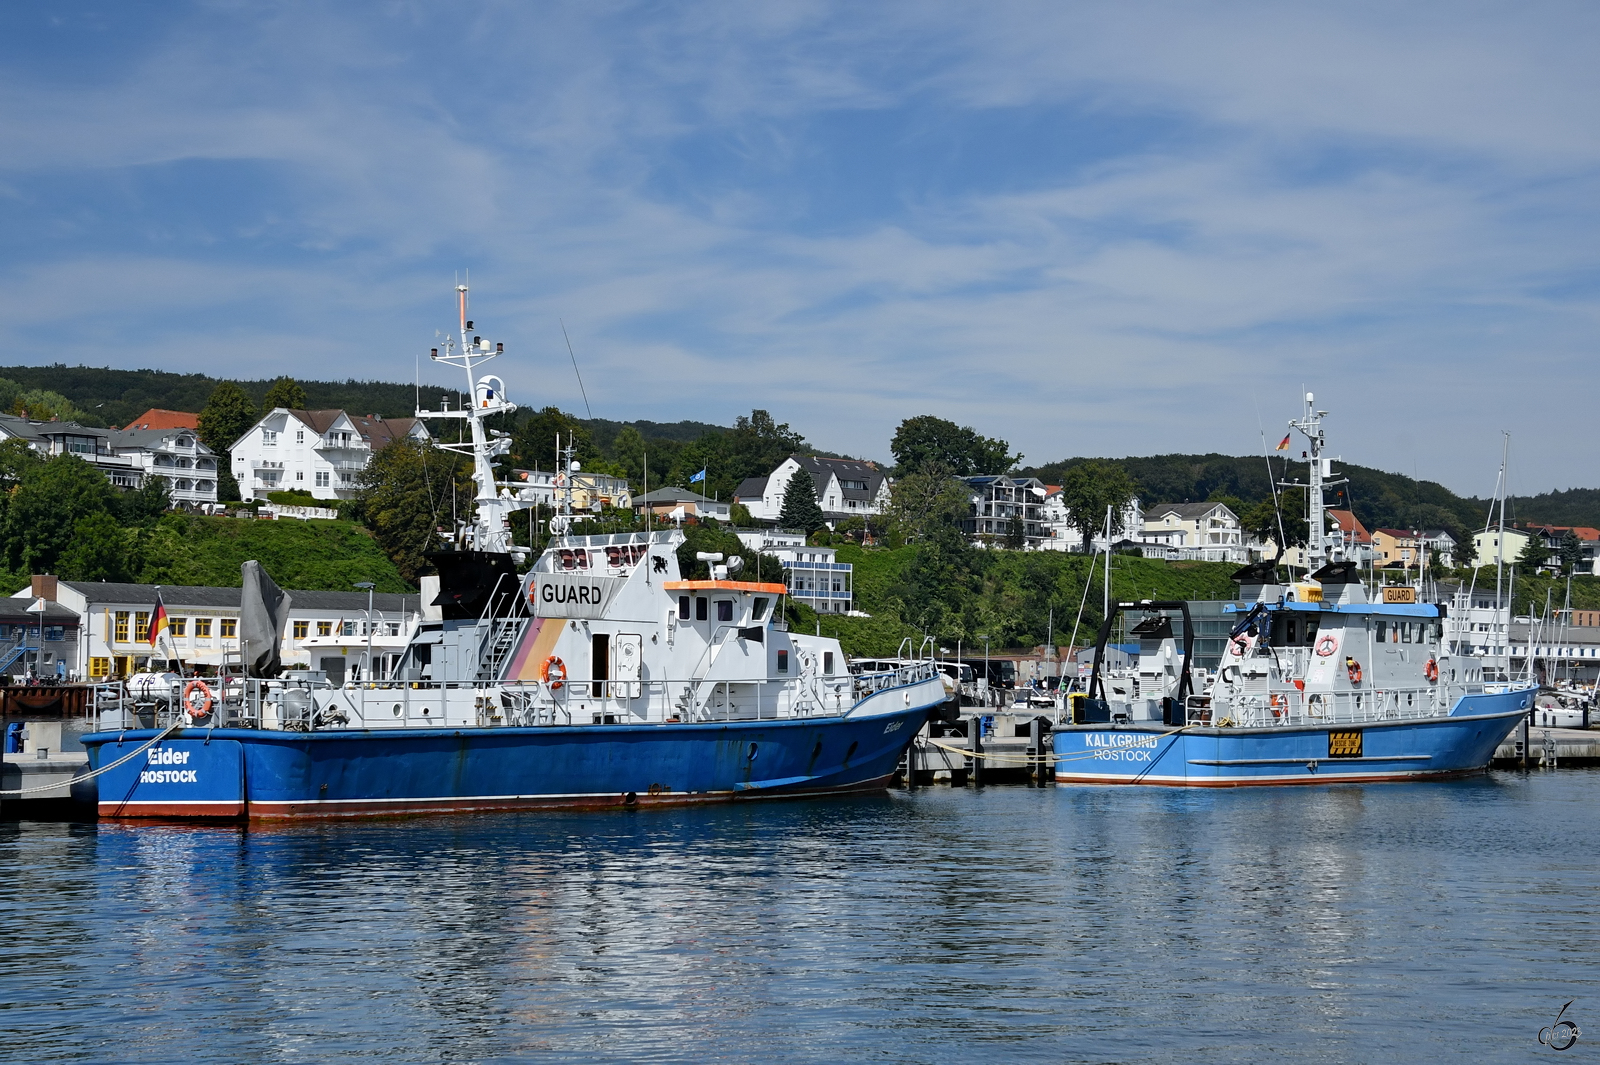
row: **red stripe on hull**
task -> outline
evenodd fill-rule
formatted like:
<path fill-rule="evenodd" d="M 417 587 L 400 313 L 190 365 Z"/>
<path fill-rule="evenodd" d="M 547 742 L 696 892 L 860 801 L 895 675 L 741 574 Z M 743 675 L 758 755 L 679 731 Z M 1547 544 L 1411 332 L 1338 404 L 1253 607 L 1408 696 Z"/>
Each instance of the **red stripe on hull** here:
<path fill-rule="evenodd" d="M 699 793 L 629 794 L 543 797 L 493 797 L 462 799 L 436 798 L 425 799 L 315 802 L 182 804 L 125 802 L 100 804 L 99 815 L 107 819 L 236 819 L 247 816 L 252 821 L 420 816 L 434 814 L 531 810 L 592 810 L 682 806 L 764 800 L 816 798 L 886 790 L 893 774 L 847 786 L 802 790 Z"/>
<path fill-rule="evenodd" d="M 98 804 L 98 814 L 102 819 L 239 819 L 245 815 L 245 804 L 241 802 L 194 802 L 176 803 L 127 801 L 123 802 L 102 802 Z"/>
<path fill-rule="evenodd" d="M 1133 778 L 1074 776 L 1063 777 L 1058 773 L 1054 781 L 1058 786 L 1070 784 L 1114 785 L 1147 785 L 1151 786 L 1221 788 L 1270 786 L 1323 786 L 1350 783 L 1368 783 L 1407 782 L 1425 779 L 1444 779 L 1464 777 L 1487 772 L 1487 766 L 1469 769 L 1397 774 L 1351 775 L 1343 774 L 1323 777 L 1309 776 L 1302 778 L 1237 778 L 1233 779 L 1165 778 Z"/>

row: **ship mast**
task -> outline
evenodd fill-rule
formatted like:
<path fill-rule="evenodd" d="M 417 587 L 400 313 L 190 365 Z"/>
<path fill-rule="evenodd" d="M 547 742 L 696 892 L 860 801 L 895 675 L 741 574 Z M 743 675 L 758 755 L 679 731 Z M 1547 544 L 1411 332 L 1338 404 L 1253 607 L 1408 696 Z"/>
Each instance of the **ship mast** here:
<path fill-rule="evenodd" d="M 476 508 L 473 520 L 457 530 L 457 545 L 476 551 L 507 553 L 525 557 L 522 549 L 513 546 L 509 522 L 510 512 L 520 508 L 510 491 L 496 483 L 492 460 L 510 451 L 511 442 L 508 433 L 485 428 L 484 420 L 493 415 L 514 412 L 518 406 L 505 399 L 501 378 L 491 375 L 475 376 L 478 367 L 504 353 L 504 343 L 491 344 L 477 335 L 468 336 L 475 324 L 467 319 L 468 286 L 458 284 L 459 340 L 447 338 L 443 353 L 435 347 L 430 356 L 434 362 L 461 368 L 467 377 L 469 402 L 461 409 L 437 411 L 416 410 L 418 419 L 463 419 L 470 431 L 470 440 L 456 443 L 437 443 L 440 448 L 473 457 Z"/>
<path fill-rule="evenodd" d="M 1309 483 L 1283 482 L 1278 486 L 1285 488 L 1299 487 L 1307 489 L 1308 569 L 1313 572 L 1332 559 L 1338 548 L 1330 548 L 1326 526 L 1326 506 L 1323 493 L 1326 487 L 1347 483 L 1346 479 L 1331 480 L 1331 460 L 1322 457 L 1326 439 L 1321 420 L 1329 413 L 1315 409 L 1313 393 L 1307 391 L 1304 395 L 1305 411 L 1301 419 L 1289 421 L 1289 427 L 1302 433 L 1309 442 Z"/>

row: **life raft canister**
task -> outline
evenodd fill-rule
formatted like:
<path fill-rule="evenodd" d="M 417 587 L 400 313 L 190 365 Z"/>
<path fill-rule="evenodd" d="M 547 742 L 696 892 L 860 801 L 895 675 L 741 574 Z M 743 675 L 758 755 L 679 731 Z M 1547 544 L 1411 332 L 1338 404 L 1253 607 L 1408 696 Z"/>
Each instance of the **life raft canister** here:
<path fill-rule="evenodd" d="M 545 660 L 540 670 L 540 678 L 550 686 L 552 690 L 560 689 L 567 678 L 567 670 L 562 660 L 558 657 L 552 655 Z"/>
<path fill-rule="evenodd" d="M 210 715 L 214 702 L 213 691 L 203 680 L 196 678 L 190 681 L 184 691 L 182 700 L 184 709 L 191 719 L 198 719 Z M 201 697 L 198 704 L 194 697 L 197 692 Z"/>

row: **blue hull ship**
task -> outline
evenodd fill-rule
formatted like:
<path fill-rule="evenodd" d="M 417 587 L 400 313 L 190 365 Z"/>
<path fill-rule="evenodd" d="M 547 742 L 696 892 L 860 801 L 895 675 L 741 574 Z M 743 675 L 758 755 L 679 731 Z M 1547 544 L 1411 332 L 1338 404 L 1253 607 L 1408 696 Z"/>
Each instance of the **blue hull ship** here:
<path fill-rule="evenodd" d="M 1057 784 L 1147 784 L 1210 787 L 1371 782 L 1453 776 L 1480 772 L 1531 702 L 1531 691 L 1510 691 L 1464 699 L 1461 713 L 1427 721 L 1374 722 L 1256 728 L 1189 727 L 1181 730 L 1161 726 L 1071 727 L 1055 733 L 1054 752 Z"/>
<path fill-rule="evenodd" d="M 218 685 L 150 674 L 131 686 L 132 702 L 103 711 L 99 730 L 82 737 L 96 778 L 99 812 L 109 818 L 303 818 L 549 807 L 606 807 L 821 795 L 887 786 L 906 747 L 930 715 L 950 712 L 950 694 L 932 661 L 903 660 L 871 671 L 852 669 L 836 640 L 787 630 L 782 582 L 742 579 L 744 557 L 690 552 L 679 528 L 584 537 L 570 534 L 575 463 L 568 448 L 557 480 L 560 508 L 550 522 L 550 542 L 532 564 L 510 538 L 510 515 L 539 501 L 526 483 L 497 483 L 493 463 L 509 444 L 483 420 L 514 411 L 498 378 L 473 371 L 500 351 L 470 333 L 464 287 L 460 290 L 461 340 L 433 358 L 466 369 L 472 405 L 417 416 L 463 420 L 462 444 L 445 445 L 472 456 L 478 490 L 474 518 L 456 530 L 451 549 L 432 555 L 439 575 L 423 579 L 426 607 L 391 654 L 368 618 L 366 631 L 306 639 L 304 648 L 367 641 L 358 676 L 276 668 L 288 601 L 248 563 L 239 635 L 251 649 L 268 648 L 245 662 L 245 675 Z"/>
<path fill-rule="evenodd" d="M 1144 784 L 1217 787 L 1403 780 L 1464 774 L 1484 770 L 1504 737 L 1531 709 L 1537 685 L 1490 679 L 1467 642 L 1445 639 L 1446 606 L 1418 601 L 1417 588 L 1389 586 L 1370 596 L 1354 559 L 1343 558 L 1347 546 L 1327 539 L 1322 498 L 1326 465 L 1321 417 L 1308 394 L 1305 418 L 1289 423 L 1310 441 L 1308 494 L 1310 532 L 1307 554 L 1316 569 L 1305 582 L 1281 584 L 1275 559 L 1238 570 L 1241 604 L 1215 678 L 1192 666 L 1192 629 L 1183 602 L 1118 603 L 1102 622 L 1089 690 L 1073 697 L 1071 719 L 1054 730 L 1053 751 L 1057 784 Z M 1137 666 L 1123 674 L 1105 671 L 1105 649 L 1118 615 L 1143 614 L 1128 633 L 1139 640 Z M 1174 613 L 1184 615 L 1184 648 L 1178 650 L 1172 625 Z"/>
<path fill-rule="evenodd" d="M 850 721 L 805 720 L 491 729 L 412 729 L 380 735 L 344 730 L 301 732 L 230 728 L 131 731 L 85 735 L 94 768 L 115 765 L 99 777 L 99 812 L 108 817 L 276 819 L 565 807 L 618 807 L 806 796 L 887 787 L 908 742 L 928 717 L 928 706 Z"/>

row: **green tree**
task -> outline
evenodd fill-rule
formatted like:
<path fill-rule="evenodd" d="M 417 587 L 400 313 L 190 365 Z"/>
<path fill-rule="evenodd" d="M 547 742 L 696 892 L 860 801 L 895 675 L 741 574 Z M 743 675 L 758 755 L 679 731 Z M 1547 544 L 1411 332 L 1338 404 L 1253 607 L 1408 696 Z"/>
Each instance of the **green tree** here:
<path fill-rule="evenodd" d="M 1022 550 L 1026 545 L 1026 526 L 1022 517 L 1017 514 L 1013 514 L 1008 522 L 1004 540 L 1005 547 L 1012 550 Z"/>
<path fill-rule="evenodd" d="M 555 451 L 558 434 L 563 451 L 569 446 L 575 447 L 574 457 L 581 462 L 587 462 L 600 457 L 589 431 L 576 417 L 553 406 L 547 406 L 522 422 L 513 432 L 512 457 L 519 468 L 556 471 L 559 463 Z"/>
<path fill-rule="evenodd" d="M 943 528 L 959 528 L 961 523 L 971 512 L 971 498 L 966 486 L 952 474 L 949 468 L 935 460 L 896 480 L 891 489 L 891 500 L 888 513 L 891 526 L 897 530 L 901 541 L 911 544 L 927 539 L 937 530 Z"/>
<path fill-rule="evenodd" d="M 128 531 L 108 512 L 99 512 L 79 519 L 74 525 L 71 540 L 59 557 L 59 575 L 67 580 L 127 582 L 135 579 L 137 566 Z"/>
<path fill-rule="evenodd" d="M 1556 549 L 1556 555 L 1560 562 L 1562 575 L 1571 575 L 1582 562 L 1583 554 L 1582 542 L 1576 535 L 1572 529 L 1567 529 L 1560 540 Z"/>
<path fill-rule="evenodd" d="M 102 472 L 73 455 L 62 454 L 27 470 L 11 496 L 5 519 L 4 536 L 7 561 L 13 568 L 32 573 L 53 572 L 63 551 L 68 547 L 80 520 L 113 512 L 118 504 L 113 490 Z"/>
<path fill-rule="evenodd" d="M 809 533 L 826 525 L 825 516 L 816 499 L 817 494 L 815 482 L 810 472 L 801 466 L 790 478 L 786 486 L 778 524 L 785 528 L 796 529 Z"/>
<path fill-rule="evenodd" d="M 945 419 L 925 415 L 906 419 L 898 427 L 891 442 L 899 473 L 907 474 L 933 462 L 948 469 L 957 477 L 987 474 L 1003 474 L 1011 470 L 1022 458 L 1022 454 L 1011 454 L 1007 441 L 980 436 L 973 428 L 959 426 Z"/>
<path fill-rule="evenodd" d="M 1089 552 L 1093 535 L 1105 526 L 1107 508 L 1111 507 L 1111 531 L 1113 538 L 1124 531 L 1124 512 L 1138 491 L 1137 485 L 1119 465 L 1101 460 L 1091 460 L 1067 469 L 1062 479 L 1062 502 L 1068 510 L 1070 523 L 1081 533 L 1084 553 Z"/>
<path fill-rule="evenodd" d="M 753 517 L 746 506 L 736 502 L 731 505 L 729 521 L 734 527 L 748 529 L 754 527 L 755 523 Z"/>
<path fill-rule="evenodd" d="M 80 412 L 66 397 L 55 391 L 40 389 L 32 389 L 21 392 L 13 401 L 12 412 L 35 421 L 48 421 L 55 419 L 62 421 L 74 421 L 80 416 Z"/>
<path fill-rule="evenodd" d="M 1549 560 L 1551 553 L 1544 540 L 1537 530 L 1532 530 L 1526 544 L 1516 560 L 1520 569 L 1524 574 L 1532 576 Z"/>
<path fill-rule="evenodd" d="M 227 461 L 232 445 L 253 426 L 258 418 L 257 408 L 242 388 L 232 381 L 223 381 L 215 387 L 198 417 L 198 432 L 201 442 L 217 454 L 220 468 L 227 468 Z"/>
<path fill-rule="evenodd" d="M 624 471 L 630 485 L 639 488 L 643 486 L 648 455 L 645 439 L 634 426 L 628 425 L 619 430 L 613 442 L 613 452 L 616 462 Z"/>
<path fill-rule="evenodd" d="M 403 440 L 377 451 L 363 473 L 358 497 L 363 520 L 406 581 L 414 583 L 430 567 L 424 555 L 439 546 L 437 527 L 448 523 L 452 480 L 461 500 L 471 500 L 473 491 L 465 458 L 413 440 Z"/>
<path fill-rule="evenodd" d="M 167 477 L 153 475 L 146 478 L 144 484 L 138 489 L 122 492 L 117 499 L 117 511 L 124 525 L 150 525 L 171 508 L 170 487 Z"/>
<path fill-rule="evenodd" d="M 274 381 L 267 391 L 263 401 L 263 407 L 267 410 L 282 408 L 297 410 L 304 409 L 307 402 L 306 390 L 292 378 L 287 376 L 282 376 Z"/>

